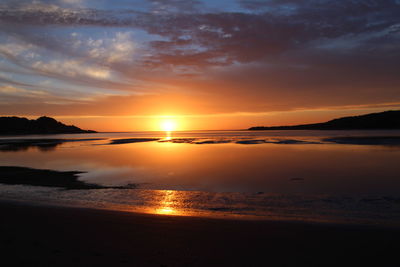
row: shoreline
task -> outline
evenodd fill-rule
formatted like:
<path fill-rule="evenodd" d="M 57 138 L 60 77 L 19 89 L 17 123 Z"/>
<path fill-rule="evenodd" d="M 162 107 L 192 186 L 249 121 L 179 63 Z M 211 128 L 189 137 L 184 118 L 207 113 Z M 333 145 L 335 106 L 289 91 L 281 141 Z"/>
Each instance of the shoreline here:
<path fill-rule="evenodd" d="M 233 221 L 275 223 L 280 223 L 329 226 L 342 227 L 351 227 L 372 228 L 392 230 L 400 230 L 400 225 L 393 223 L 367 223 L 363 221 L 357 221 L 332 220 L 320 218 L 321 219 L 311 218 L 308 219 L 292 217 L 286 217 L 282 215 L 272 215 L 268 216 L 264 215 L 234 214 L 214 213 L 208 212 L 192 211 L 184 214 L 163 212 L 159 213 L 154 213 L 154 208 L 145 209 L 147 208 L 133 208 L 131 209 L 119 207 L 86 206 L 78 204 L 56 203 L 48 203 L 44 201 L 40 201 L 11 199 L 0 199 L 0 208 L 2 205 L 23 206 L 35 208 L 54 209 L 72 209 L 74 210 L 106 212 L 126 214 L 132 216 L 170 217 L 177 218 L 187 218 L 189 219 Z"/>
<path fill-rule="evenodd" d="M 231 198 L 235 201 L 235 194 L 241 193 L 227 193 L 223 195 L 219 195 L 215 203 L 211 201 L 203 206 L 199 203 L 203 200 L 216 197 L 213 193 L 194 191 L 159 190 L 149 189 L 127 189 L 119 190 L 107 189 L 85 190 L 70 190 L 47 187 L 36 187 L 21 185 L 4 185 L 0 193 L 0 203 L 41 207 L 58 208 L 66 208 L 111 211 L 160 216 L 169 216 L 251 221 L 263 221 L 336 225 L 386 228 L 391 229 L 400 229 L 398 208 L 396 203 L 397 198 L 378 196 L 360 196 L 356 198 L 343 197 L 342 202 L 338 199 L 330 201 L 331 195 L 304 195 L 258 194 L 249 194 L 250 197 L 260 196 L 261 204 L 255 200 L 249 203 L 233 202 L 225 207 L 221 206 L 218 199 Z M 191 206 L 187 207 L 183 204 L 186 198 L 193 201 Z M 118 197 L 119 201 L 108 201 L 114 194 Z M 174 204 L 170 204 L 171 198 L 170 193 L 174 191 Z M 249 210 L 243 210 L 240 205 L 247 205 Z M 385 210 L 378 208 L 385 204 Z M 303 206 L 303 202 L 308 202 L 307 206 Z M 98 196 L 104 194 L 104 199 Z M 327 206 L 326 202 L 334 204 Z M 39 189 L 36 193 L 33 189 Z"/>
<path fill-rule="evenodd" d="M 117 211 L 80 208 L 28 205 L 20 203 L 12 203 L 1 201 L 0 208 L 2 216 L 1 224 L 1 246 L 7 266 L 190 266 L 257 266 L 261 265 L 282 266 L 358 266 L 374 263 L 381 266 L 395 262 L 400 230 L 371 226 L 339 225 L 319 223 L 243 220 L 143 214 Z"/>
<path fill-rule="evenodd" d="M 287 217 L 279 216 L 264 216 L 236 214 L 219 214 L 194 212 L 185 214 L 176 214 L 147 212 L 146 209 L 130 209 L 88 206 L 84 206 L 77 204 L 53 203 L 46 203 L 43 201 L 31 201 L 12 199 L 0 199 L 0 209 L 6 206 L 25 208 L 57 210 L 73 210 L 81 212 L 85 212 L 86 211 L 90 213 L 95 212 L 108 214 L 121 215 L 135 217 L 144 217 L 161 218 L 165 217 L 176 218 L 186 218 L 183 220 L 225 221 L 250 223 L 255 222 L 269 224 L 277 224 L 304 225 L 341 228 L 375 229 L 377 230 L 400 231 L 400 225 L 394 223 L 390 224 L 375 224 L 355 221 L 327 220 L 329 219 L 323 220 L 312 219 L 306 220 L 298 218 L 299 219 L 288 219 Z"/>

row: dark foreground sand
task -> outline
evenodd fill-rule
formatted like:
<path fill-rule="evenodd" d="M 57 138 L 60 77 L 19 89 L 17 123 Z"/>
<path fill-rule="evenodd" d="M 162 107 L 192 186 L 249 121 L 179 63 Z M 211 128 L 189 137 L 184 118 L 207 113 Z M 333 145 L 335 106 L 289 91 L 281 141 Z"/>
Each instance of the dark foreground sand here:
<path fill-rule="evenodd" d="M 400 230 L 371 227 L 260 221 L 246 221 L 148 215 L 111 211 L 70 208 L 42 207 L 0 202 L 0 238 L 1 266 L 367 266 L 398 266 L 399 261 L 398 254 L 400 246 Z"/>

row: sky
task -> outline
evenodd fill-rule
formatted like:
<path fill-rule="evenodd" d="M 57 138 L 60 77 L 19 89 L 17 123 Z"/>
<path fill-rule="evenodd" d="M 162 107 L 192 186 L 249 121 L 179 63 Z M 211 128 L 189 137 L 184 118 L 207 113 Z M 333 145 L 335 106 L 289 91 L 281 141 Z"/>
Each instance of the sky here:
<path fill-rule="evenodd" d="M 0 5 L 0 116 L 22 116 L 31 118 L 46 115 L 82 128 L 107 131 L 157 130 L 166 119 L 174 121 L 178 130 L 211 129 L 240 129 L 258 125 L 268 126 L 319 122 L 343 116 L 400 109 L 400 0 L 171 0 L 59 0 L 49 1 L 1 0 Z"/>

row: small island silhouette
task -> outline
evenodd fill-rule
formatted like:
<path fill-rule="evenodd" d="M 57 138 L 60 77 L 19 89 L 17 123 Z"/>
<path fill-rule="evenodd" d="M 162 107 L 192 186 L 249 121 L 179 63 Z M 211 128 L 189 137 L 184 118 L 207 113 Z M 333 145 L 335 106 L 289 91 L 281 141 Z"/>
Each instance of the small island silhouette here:
<path fill-rule="evenodd" d="M 30 120 L 26 118 L 16 117 L 0 117 L 0 135 L 19 135 L 42 134 L 64 134 L 87 133 L 96 133 L 96 131 L 88 130 L 83 130 L 73 125 L 66 125 L 50 117 L 43 116 L 35 120 Z"/>
<path fill-rule="evenodd" d="M 357 116 L 345 117 L 331 120 L 327 122 L 322 123 L 308 124 L 289 126 L 273 126 L 269 127 L 263 126 L 258 126 L 249 128 L 248 130 L 358 130 L 381 129 L 400 129 L 400 110 L 395 111 L 388 111 Z"/>

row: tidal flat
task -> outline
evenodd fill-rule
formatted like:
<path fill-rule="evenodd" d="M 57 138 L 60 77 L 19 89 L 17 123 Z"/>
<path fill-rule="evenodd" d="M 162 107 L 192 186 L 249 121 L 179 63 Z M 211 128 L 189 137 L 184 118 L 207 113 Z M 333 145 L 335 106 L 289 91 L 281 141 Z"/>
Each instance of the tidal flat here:
<path fill-rule="evenodd" d="M 5 137 L 0 139 L 0 198 L 4 200 L 15 200 L 32 203 L 138 212 L 142 213 L 221 218 L 319 222 L 391 226 L 400 225 L 399 167 L 400 149 L 398 142 L 400 133 L 395 131 L 203 131 L 199 132 L 179 132 L 97 133 L 82 135 L 65 135 L 21 137 Z"/>

